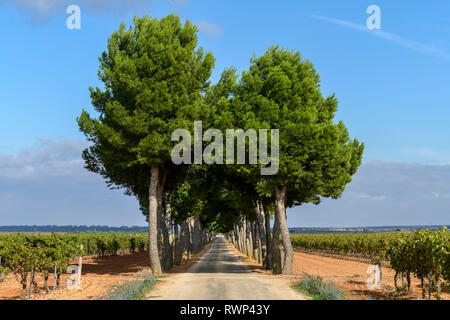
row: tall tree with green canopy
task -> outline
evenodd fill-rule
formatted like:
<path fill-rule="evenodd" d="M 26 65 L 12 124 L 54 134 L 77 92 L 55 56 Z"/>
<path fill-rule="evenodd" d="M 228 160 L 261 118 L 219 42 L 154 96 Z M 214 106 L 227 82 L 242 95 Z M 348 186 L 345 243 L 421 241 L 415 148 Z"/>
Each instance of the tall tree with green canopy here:
<path fill-rule="evenodd" d="M 127 29 L 124 23 L 109 38 L 107 48 L 100 58 L 99 78 L 104 84 L 104 89 L 90 88 L 92 103 L 95 109 L 99 114 L 98 118 L 93 118 L 84 110 L 77 120 L 81 130 L 94 145 L 82 152 L 87 169 L 102 175 L 111 187 L 125 188 L 127 192 L 140 198 L 147 190 L 148 200 L 149 246 L 150 263 L 153 273 L 160 274 L 162 270 L 157 247 L 159 239 L 157 227 L 158 195 L 163 194 L 164 182 L 171 164 L 170 152 L 173 145 L 171 138 L 172 132 L 179 128 L 192 129 L 194 120 L 201 119 L 204 105 L 202 92 L 209 86 L 208 82 L 214 63 L 214 56 L 197 47 L 197 28 L 187 20 L 183 26 L 178 16 L 170 15 L 159 20 L 146 16 L 142 18 L 135 17 L 132 25 Z"/>
<path fill-rule="evenodd" d="M 245 176 L 253 181 L 260 195 L 275 199 L 275 224 L 279 225 L 286 257 L 282 263 L 282 274 L 291 274 L 293 259 L 293 250 L 287 225 L 286 208 L 307 203 L 319 204 L 321 197 L 330 197 L 335 199 L 341 196 L 352 176 L 357 170 L 361 162 L 364 145 L 356 140 L 351 140 L 343 122 L 333 123 L 338 102 L 334 95 L 324 98 L 320 90 L 319 76 L 311 62 L 302 59 L 300 53 L 272 46 L 260 57 L 251 59 L 250 70 L 244 72 L 231 98 L 231 102 L 227 104 L 227 109 L 222 111 L 223 119 L 232 119 L 233 127 L 261 129 L 279 129 L 279 171 L 273 176 L 260 176 L 259 166 L 246 166 Z M 227 79 L 234 79 L 229 74 Z"/>

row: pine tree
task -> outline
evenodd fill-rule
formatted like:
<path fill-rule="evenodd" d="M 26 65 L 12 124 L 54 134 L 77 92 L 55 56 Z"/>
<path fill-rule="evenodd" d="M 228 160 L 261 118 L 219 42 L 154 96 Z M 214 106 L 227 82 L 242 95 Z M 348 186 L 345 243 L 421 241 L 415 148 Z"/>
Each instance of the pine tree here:
<path fill-rule="evenodd" d="M 99 79 L 104 83 L 104 89 L 90 88 L 92 104 L 98 113 L 98 118 L 93 118 L 84 110 L 77 120 L 81 130 L 93 144 L 82 153 L 87 169 L 100 174 L 106 179 L 109 186 L 115 188 L 124 188 L 127 194 L 134 195 L 139 199 L 142 207 L 143 195 L 147 194 L 148 204 L 149 246 L 150 263 L 153 273 L 158 274 L 162 272 L 161 263 L 158 254 L 158 208 L 167 178 L 172 168 L 170 154 L 172 146 L 171 137 L 173 131 L 179 128 L 192 129 L 194 120 L 201 119 L 204 106 L 202 92 L 207 89 L 214 62 L 213 54 L 197 47 L 197 28 L 187 20 L 183 26 L 178 16 L 170 15 L 159 20 L 147 16 L 142 18 L 135 17 L 132 25 L 128 30 L 123 22 L 109 39 L 107 48 L 100 58 Z"/>

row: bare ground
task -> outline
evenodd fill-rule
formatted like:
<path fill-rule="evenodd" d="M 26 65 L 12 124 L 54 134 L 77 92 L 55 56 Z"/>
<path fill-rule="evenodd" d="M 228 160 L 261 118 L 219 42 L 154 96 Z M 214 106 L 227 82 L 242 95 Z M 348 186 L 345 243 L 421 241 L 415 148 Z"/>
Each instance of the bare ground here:
<path fill-rule="evenodd" d="M 342 290 L 346 295 L 347 299 L 354 300 L 376 300 L 381 299 L 385 300 L 394 298 L 392 294 L 394 291 L 394 276 L 395 272 L 389 268 L 382 267 L 382 286 L 380 290 L 368 289 L 366 283 L 368 276 L 366 272 L 369 264 L 364 262 L 352 261 L 294 251 L 293 275 L 285 276 L 280 275 L 275 277 L 283 278 L 292 285 L 302 279 L 304 273 L 317 276 L 321 276 L 325 282 L 332 282 Z M 255 272 L 266 274 L 270 274 L 270 272 L 262 268 L 261 264 L 238 251 L 233 245 L 229 244 L 233 252 L 236 254 Z M 411 278 L 413 293 L 411 296 L 399 296 L 395 299 L 421 299 L 421 288 L 419 279 L 413 277 Z M 447 289 L 444 289 L 440 299 L 450 300 L 450 294 Z M 401 285 L 401 278 L 398 278 L 398 285 Z M 404 279 L 405 284 L 406 286 L 406 279 Z"/>

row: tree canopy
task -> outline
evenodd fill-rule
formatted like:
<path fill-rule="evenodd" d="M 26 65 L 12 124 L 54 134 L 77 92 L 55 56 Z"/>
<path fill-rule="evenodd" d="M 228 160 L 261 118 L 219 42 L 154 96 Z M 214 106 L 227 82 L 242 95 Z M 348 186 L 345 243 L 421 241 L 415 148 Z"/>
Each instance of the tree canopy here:
<path fill-rule="evenodd" d="M 82 153 L 87 169 L 102 175 L 111 188 L 124 188 L 126 193 L 137 197 L 142 211 L 148 218 L 150 262 L 153 272 L 161 273 L 160 257 L 171 254 L 171 234 L 190 227 L 184 223 L 195 216 L 205 229 L 216 232 L 231 232 L 241 236 L 247 233 L 261 248 L 259 255 L 265 255 L 265 267 L 272 268 L 269 256 L 273 256 L 274 272 L 279 259 L 278 238 L 281 233 L 285 257 L 279 269 L 284 273 L 290 273 L 292 266 L 292 250 L 286 218 L 286 208 L 310 202 L 318 205 L 323 197 L 339 198 L 360 164 L 364 147 L 359 141 L 350 139 L 348 131 L 342 122 L 334 123 L 338 102 L 335 96 L 323 97 L 320 88 L 319 76 L 311 62 L 302 58 L 299 52 L 272 46 L 261 56 L 251 58 L 250 68 L 239 77 L 234 67 L 224 70 L 219 81 L 211 86 L 209 80 L 215 62 L 212 53 L 204 51 L 197 43 L 197 28 L 187 20 L 183 26 L 178 16 L 170 15 L 159 20 L 150 17 L 134 18 L 132 26 L 127 29 L 124 23 L 110 37 L 106 50 L 99 59 L 100 63 L 98 74 L 105 88 L 90 88 L 92 103 L 98 114 L 96 119 L 83 110 L 77 121 L 81 130 L 93 144 Z M 245 139 L 246 164 L 214 163 L 176 164 L 171 161 L 171 153 L 174 147 L 173 134 L 177 129 L 187 129 L 193 136 L 195 121 L 201 121 L 205 130 L 213 128 L 225 137 L 229 129 L 255 130 L 258 141 L 256 163 L 249 162 L 252 145 Z M 210 143 L 222 143 L 215 135 L 200 137 L 200 147 L 211 147 Z M 223 155 L 213 148 L 212 156 L 227 158 L 232 154 L 235 159 L 237 144 L 232 151 L 227 148 Z M 259 130 L 267 130 L 267 151 L 261 141 L 265 133 Z M 272 174 L 261 174 L 271 166 L 276 167 Z M 270 229 L 271 216 L 274 220 L 273 236 Z"/>

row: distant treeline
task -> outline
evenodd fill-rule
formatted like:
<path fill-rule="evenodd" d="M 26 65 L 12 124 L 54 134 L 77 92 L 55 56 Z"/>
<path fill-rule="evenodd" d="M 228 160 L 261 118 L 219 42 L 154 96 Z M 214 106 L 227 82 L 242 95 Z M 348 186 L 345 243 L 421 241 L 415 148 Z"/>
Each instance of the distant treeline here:
<path fill-rule="evenodd" d="M 444 225 L 419 225 L 415 226 L 386 226 L 364 227 L 295 227 L 289 228 L 290 233 L 295 234 L 317 234 L 340 233 L 379 233 L 404 232 L 415 231 L 419 229 L 423 230 L 428 229 L 434 231 L 438 230 Z M 89 231 L 110 232 L 120 231 L 123 232 L 134 232 L 138 231 L 147 232 L 149 227 L 143 226 L 133 226 L 129 227 L 125 226 L 118 227 L 102 226 L 88 226 L 84 225 L 80 226 L 72 225 L 61 226 L 53 225 L 47 225 L 45 226 L 0 226 L 0 233 L 22 232 L 27 233 L 37 232 L 46 233 L 57 232 L 61 233 L 74 232 L 85 232 Z M 448 229 L 450 229 L 450 225 L 446 225 Z"/>
<path fill-rule="evenodd" d="M 54 225 L 38 226 L 0 226 L 0 233 L 9 232 L 7 233 L 16 232 L 30 233 L 35 232 L 48 233 L 55 232 L 59 233 L 76 232 L 101 231 L 99 232 L 118 232 L 116 231 L 123 232 L 148 231 L 148 227 L 136 226 L 127 227 L 127 226 L 116 227 L 104 226 L 96 225 L 98 226 L 86 226 L 84 225 L 80 226 L 72 225 L 60 226 Z"/>
<path fill-rule="evenodd" d="M 420 229 L 424 230 L 428 229 L 432 231 L 436 231 L 440 230 L 442 226 L 446 226 L 450 230 L 450 225 L 417 225 L 415 226 L 393 226 L 353 227 L 299 227 L 289 228 L 290 234 L 311 234 L 350 233 L 381 233 L 404 232 L 411 232 Z"/>

